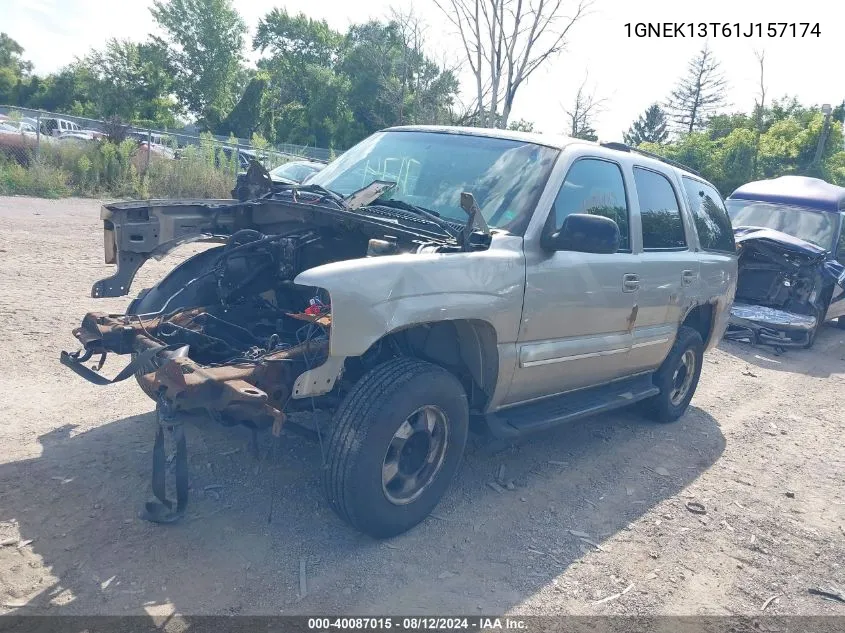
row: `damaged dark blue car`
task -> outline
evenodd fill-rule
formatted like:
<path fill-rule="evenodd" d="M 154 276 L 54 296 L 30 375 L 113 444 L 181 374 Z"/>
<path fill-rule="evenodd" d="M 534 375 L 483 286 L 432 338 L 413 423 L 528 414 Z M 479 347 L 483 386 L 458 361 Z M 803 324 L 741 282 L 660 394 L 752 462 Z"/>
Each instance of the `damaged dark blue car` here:
<path fill-rule="evenodd" d="M 795 176 L 785 176 L 775 179 L 751 182 L 740 187 L 727 198 L 726 205 L 733 225 L 738 254 L 738 284 L 726 338 L 744 340 L 773 346 L 778 349 L 793 347 L 810 348 L 813 344 L 817 333 L 824 322 L 834 319 L 839 327 L 845 327 L 845 231 L 842 224 L 845 213 L 845 189 L 815 178 Z"/>

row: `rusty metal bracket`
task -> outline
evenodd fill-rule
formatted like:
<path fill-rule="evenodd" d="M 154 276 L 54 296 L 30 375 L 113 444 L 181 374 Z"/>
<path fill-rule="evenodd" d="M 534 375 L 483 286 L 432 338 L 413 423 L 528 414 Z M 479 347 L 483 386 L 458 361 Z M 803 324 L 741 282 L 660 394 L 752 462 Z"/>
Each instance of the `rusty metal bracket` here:
<path fill-rule="evenodd" d="M 141 353 L 112 379 L 109 379 L 83 364 L 87 360 L 91 357 L 93 351 L 87 350 L 82 356 L 79 351 L 73 353 L 62 351 L 60 355 L 60 362 L 88 381 L 98 385 L 107 385 L 123 381 L 135 374 L 136 370 L 144 365 L 161 351 L 169 347 L 163 345 L 150 348 Z M 98 363 L 98 369 L 102 368 L 106 355 L 104 351 Z"/>
<path fill-rule="evenodd" d="M 137 272 L 149 257 L 144 254 L 122 251 L 117 256 L 117 268 L 114 274 L 93 284 L 91 294 L 92 298 L 113 297 L 123 296 L 127 294 Z"/>

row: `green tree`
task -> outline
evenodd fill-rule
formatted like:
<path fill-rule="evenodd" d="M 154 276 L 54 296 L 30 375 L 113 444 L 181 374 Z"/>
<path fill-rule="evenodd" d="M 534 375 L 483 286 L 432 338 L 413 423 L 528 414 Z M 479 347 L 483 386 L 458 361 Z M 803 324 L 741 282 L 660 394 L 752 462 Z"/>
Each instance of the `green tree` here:
<path fill-rule="evenodd" d="M 522 119 L 512 121 L 508 124 L 507 129 L 513 131 L 536 132 L 535 127 L 533 122 Z"/>
<path fill-rule="evenodd" d="M 713 174 L 719 181 L 719 188 L 728 194 L 741 185 L 754 180 L 754 163 L 756 139 L 755 131 L 747 128 L 736 128 L 718 143 L 715 149 L 714 161 L 718 166 L 718 174 Z"/>
<path fill-rule="evenodd" d="M 647 108 L 645 112 L 632 124 L 627 133 L 623 135 L 625 143 L 634 146 L 638 146 L 643 143 L 655 143 L 660 144 L 666 141 L 669 135 L 667 128 L 667 122 L 665 114 L 658 104 L 655 103 Z"/>
<path fill-rule="evenodd" d="M 266 90 L 271 78 L 267 72 L 259 71 L 250 81 L 236 106 L 221 123 L 216 130 L 216 134 L 227 135 L 231 134 L 238 138 L 249 138 L 265 124 L 269 123 L 267 119 L 266 105 L 267 99 Z M 273 132 L 271 136 L 276 135 L 271 125 L 269 129 Z M 262 131 L 267 135 L 267 129 Z"/>
<path fill-rule="evenodd" d="M 126 40 L 109 39 L 103 51 L 93 51 L 81 61 L 96 84 L 94 91 L 89 96 L 97 117 L 102 118 L 117 116 L 126 121 L 139 122 L 159 126 L 171 127 L 176 124 L 176 105 L 170 97 L 173 84 L 169 70 L 167 52 L 158 42 L 137 43 Z"/>
<path fill-rule="evenodd" d="M 272 57 L 282 58 L 294 65 L 314 64 L 325 67 L 331 67 L 336 60 L 339 49 L 343 39 L 341 34 L 331 29 L 325 20 L 320 21 L 307 17 L 303 12 L 293 17 L 284 9 L 274 9 L 259 21 L 252 47 L 262 53 L 269 50 Z"/>
<path fill-rule="evenodd" d="M 24 51 L 23 47 L 5 33 L 0 33 L 0 103 L 17 105 L 21 86 L 26 80 L 32 69 L 31 63 L 22 59 L 22 55 Z"/>
<path fill-rule="evenodd" d="M 457 80 L 451 72 L 443 70 L 425 56 L 420 47 L 414 46 L 403 30 L 403 25 L 396 21 L 385 23 L 371 21 L 350 27 L 343 44 L 339 69 L 350 81 L 350 105 L 364 135 L 386 126 L 410 123 L 433 123 L 445 120 L 446 110 L 452 103 L 458 87 Z"/>
<path fill-rule="evenodd" d="M 181 103 L 187 110 L 197 115 L 206 127 L 215 127 L 235 107 L 245 80 L 245 73 L 242 65 L 244 40 L 246 25 L 229 0 L 154 0 L 151 12 L 156 22 L 165 32 L 170 64 L 174 72 L 174 87 Z"/>
<path fill-rule="evenodd" d="M 253 107 L 249 116 L 257 116 L 261 121 L 249 123 L 268 137 L 277 141 L 316 144 L 333 147 L 350 145 L 378 129 L 402 123 L 435 123 L 447 121 L 459 84 L 453 73 L 442 69 L 424 54 L 420 26 L 412 16 L 397 13 L 390 22 L 372 21 L 351 26 L 344 36 L 333 30 L 325 22 L 275 9 L 260 21 L 253 43 L 254 50 L 267 55 L 257 62 L 261 72 L 266 73 L 267 81 L 260 107 Z"/>

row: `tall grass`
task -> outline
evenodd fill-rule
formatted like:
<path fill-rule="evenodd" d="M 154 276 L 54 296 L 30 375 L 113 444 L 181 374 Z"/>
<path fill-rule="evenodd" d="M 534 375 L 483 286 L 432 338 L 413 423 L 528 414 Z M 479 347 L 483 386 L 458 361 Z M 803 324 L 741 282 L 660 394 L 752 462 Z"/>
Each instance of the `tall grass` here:
<path fill-rule="evenodd" d="M 110 142 L 68 141 L 42 143 L 37 156 L 13 157 L 0 155 L 0 195 L 28 195 L 54 198 L 73 195 L 89 197 L 144 198 L 228 198 L 234 185 L 237 168 L 237 157 L 234 151 L 224 149 L 209 137 L 203 137 L 199 144 L 180 150 L 178 159 L 167 158 L 153 152 L 149 156 L 133 142 L 128 140 L 118 144 Z"/>

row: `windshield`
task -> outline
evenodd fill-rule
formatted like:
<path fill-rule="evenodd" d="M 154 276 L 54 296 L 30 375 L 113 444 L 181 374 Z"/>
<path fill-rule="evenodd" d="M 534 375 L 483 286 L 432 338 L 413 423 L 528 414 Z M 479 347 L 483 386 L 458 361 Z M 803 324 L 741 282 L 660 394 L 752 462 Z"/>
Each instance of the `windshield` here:
<path fill-rule="evenodd" d="M 834 238 L 837 228 L 837 215 L 804 208 L 773 203 L 743 200 L 727 200 L 726 205 L 733 226 L 763 227 L 773 229 L 812 243 L 829 251 L 833 250 Z"/>
<path fill-rule="evenodd" d="M 317 184 L 345 196 L 366 186 L 375 180 L 385 180 L 398 184 L 382 197 L 399 200 L 434 211 L 445 219 L 466 222 L 467 216 L 460 206 L 461 192 L 472 192 L 488 225 L 518 233 L 523 232 L 559 151 L 528 142 L 462 134 L 415 131 L 388 131 L 375 134 L 355 146 L 309 180 L 309 184 Z"/>
<path fill-rule="evenodd" d="M 306 177 L 319 170 L 319 168 L 309 165 L 301 163 L 289 163 L 280 166 L 270 171 L 271 175 L 292 180 L 299 182 L 303 181 Z"/>

